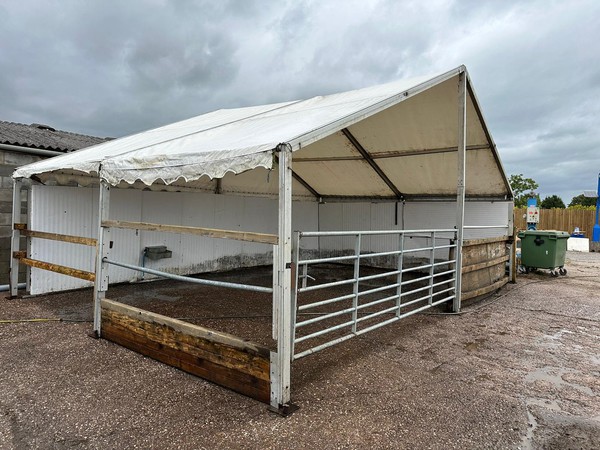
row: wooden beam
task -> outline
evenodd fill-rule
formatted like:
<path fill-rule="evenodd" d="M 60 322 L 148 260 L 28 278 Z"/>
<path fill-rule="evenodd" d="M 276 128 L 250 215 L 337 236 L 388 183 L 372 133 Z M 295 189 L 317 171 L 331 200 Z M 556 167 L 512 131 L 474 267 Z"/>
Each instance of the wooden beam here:
<path fill-rule="evenodd" d="M 157 360 L 269 404 L 270 394 L 270 350 L 228 334 L 219 332 L 105 299 L 100 302 L 102 307 L 101 322 L 101 335 L 105 338 Z"/>
<path fill-rule="evenodd" d="M 496 282 L 491 285 L 474 290 L 465 292 L 462 293 L 461 297 L 461 301 L 481 296 L 487 294 L 496 290 L 507 284 L 509 280 L 509 277 L 505 277 L 500 280 Z"/>
<path fill-rule="evenodd" d="M 13 258 L 19 259 L 26 258 L 27 256 L 27 252 L 25 251 L 14 251 L 13 254 Z"/>
<path fill-rule="evenodd" d="M 200 338 L 205 339 L 250 353 L 266 357 L 267 359 L 270 355 L 270 349 L 227 333 L 217 331 L 159 314 L 105 298 L 100 302 L 103 309 L 114 311 L 120 314 L 145 321 L 155 323 L 169 327 L 181 333 Z"/>
<path fill-rule="evenodd" d="M 487 238 L 475 239 L 464 240 L 463 243 L 463 247 L 473 246 L 478 245 L 491 243 L 500 242 L 511 241 L 510 237 L 505 235 L 505 236 Z"/>
<path fill-rule="evenodd" d="M 501 264 L 509 260 L 510 255 L 505 255 L 500 257 L 483 262 L 466 266 L 463 266 L 462 271 L 463 274 L 490 267 Z"/>
<path fill-rule="evenodd" d="M 25 229 L 21 229 L 21 235 L 31 237 L 50 240 L 65 242 L 84 245 L 91 246 L 95 247 L 97 244 L 97 240 L 93 238 L 84 237 L 68 235 L 53 233 L 37 231 Z"/>
<path fill-rule="evenodd" d="M 275 245 L 279 244 L 277 235 L 262 233 L 238 231 L 186 226 L 158 224 L 152 223 L 123 221 L 115 220 L 102 221 L 102 227 L 129 229 L 186 234 L 190 234 L 215 238 L 231 239 Z"/>
<path fill-rule="evenodd" d="M 28 258 L 19 258 L 21 263 L 29 266 L 45 270 L 54 272 L 73 277 L 78 278 L 89 281 L 95 281 L 95 275 L 94 273 L 56 264 L 41 261 Z"/>
<path fill-rule="evenodd" d="M 14 223 L 13 228 L 15 230 L 26 230 L 27 228 L 27 224 L 25 223 Z"/>

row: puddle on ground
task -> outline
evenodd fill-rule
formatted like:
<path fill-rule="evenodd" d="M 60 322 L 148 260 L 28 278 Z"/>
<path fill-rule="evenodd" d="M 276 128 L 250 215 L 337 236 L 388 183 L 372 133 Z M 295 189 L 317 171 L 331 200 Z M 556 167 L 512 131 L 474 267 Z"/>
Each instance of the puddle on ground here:
<path fill-rule="evenodd" d="M 538 422 L 537 422 L 536 418 L 531 411 L 529 405 L 529 398 L 526 402 L 526 410 L 528 418 L 527 429 L 526 435 L 522 437 L 521 447 L 519 447 L 523 450 L 533 450 L 533 439 L 535 431 L 538 426 Z"/>
<path fill-rule="evenodd" d="M 536 406 L 548 409 L 549 410 L 557 412 L 562 412 L 562 409 L 556 400 L 551 400 L 535 398 L 527 398 L 525 402 L 528 421 L 526 435 L 522 439 L 520 448 L 523 450 L 531 450 L 534 448 L 533 441 L 534 433 L 538 426 L 537 419 L 531 410 L 531 406 Z"/>
<path fill-rule="evenodd" d="M 590 396 L 595 396 L 591 388 L 575 383 L 566 381 L 561 377 L 567 373 L 579 373 L 576 370 L 567 368 L 562 368 L 548 366 L 534 370 L 526 376 L 525 381 L 532 383 L 536 381 L 546 381 L 558 387 L 568 386 Z"/>
<path fill-rule="evenodd" d="M 528 398 L 525 403 L 529 406 L 534 405 L 532 406 L 537 406 L 545 408 L 553 411 L 560 412 L 562 411 L 562 409 L 556 400 L 552 400 L 535 398 Z"/>
<path fill-rule="evenodd" d="M 574 332 L 566 329 L 562 329 L 553 334 L 544 334 L 538 342 L 539 346 L 544 348 L 555 349 L 562 346 L 564 344 L 559 340 L 566 334 L 574 334 Z"/>

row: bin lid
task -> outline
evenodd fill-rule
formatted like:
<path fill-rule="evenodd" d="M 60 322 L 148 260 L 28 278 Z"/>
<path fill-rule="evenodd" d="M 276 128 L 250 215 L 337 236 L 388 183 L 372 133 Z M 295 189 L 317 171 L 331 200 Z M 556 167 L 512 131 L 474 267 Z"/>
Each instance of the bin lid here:
<path fill-rule="evenodd" d="M 528 230 L 524 231 L 520 231 L 518 234 L 518 237 L 521 238 L 528 236 L 541 236 L 554 237 L 559 239 L 562 238 L 568 238 L 571 236 L 568 232 L 553 230 Z"/>

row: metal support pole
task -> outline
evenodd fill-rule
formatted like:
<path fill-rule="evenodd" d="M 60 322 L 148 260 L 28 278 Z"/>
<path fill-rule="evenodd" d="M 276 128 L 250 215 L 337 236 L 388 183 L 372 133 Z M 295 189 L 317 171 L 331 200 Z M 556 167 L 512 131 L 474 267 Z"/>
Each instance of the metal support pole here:
<path fill-rule="evenodd" d="M 308 287 L 307 286 L 308 272 L 308 266 L 307 264 L 303 264 L 302 267 L 302 283 L 301 287 L 304 288 Z"/>
<path fill-rule="evenodd" d="M 396 282 L 398 286 L 396 290 L 397 299 L 396 300 L 396 306 L 397 308 L 396 315 L 398 318 L 401 314 L 401 307 L 402 285 L 403 258 L 405 234 L 403 232 L 399 234 L 399 247 L 400 253 L 398 254 L 397 267 L 398 274 L 397 277 Z"/>
<path fill-rule="evenodd" d="M 109 219 L 110 192 L 110 188 L 105 181 L 101 181 L 99 190 L 98 233 L 96 252 L 95 279 L 94 290 L 94 314 L 93 333 L 95 337 L 101 337 L 101 300 L 104 299 L 109 284 L 108 275 L 108 264 L 102 260 L 108 257 L 110 245 L 110 229 L 102 226 L 102 222 Z"/>
<path fill-rule="evenodd" d="M 459 75 L 458 92 L 458 137 L 457 160 L 457 212 L 456 225 L 457 235 L 456 246 L 456 279 L 455 286 L 456 290 L 453 305 L 453 312 L 460 312 L 462 277 L 462 252 L 463 238 L 465 195 L 466 157 L 466 84 L 467 79 L 466 72 L 462 71 Z"/>
<path fill-rule="evenodd" d="M 274 258 L 273 277 L 274 281 L 273 292 L 274 305 L 273 316 L 275 334 L 274 337 L 277 341 L 277 352 L 271 352 L 271 390 L 270 409 L 275 412 L 284 415 L 291 413 L 294 408 L 290 404 L 290 386 L 291 364 L 292 357 L 291 350 L 292 315 L 291 280 L 291 258 L 292 242 L 291 231 L 292 209 L 292 155 L 291 148 L 287 145 L 282 144 L 278 147 L 279 157 L 279 193 L 278 216 L 278 231 L 279 243 L 274 248 Z"/>
<path fill-rule="evenodd" d="M 356 334 L 357 328 L 358 309 L 359 295 L 359 288 L 360 266 L 361 239 L 361 235 L 357 234 L 355 238 L 355 254 L 356 258 L 354 262 L 354 273 L 353 294 L 354 295 L 353 302 L 353 308 L 352 317 L 353 323 L 352 328 L 352 332 Z"/>
<path fill-rule="evenodd" d="M 10 275 L 9 279 L 10 287 L 10 297 L 16 297 L 18 293 L 19 260 L 20 259 L 14 257 L 15 253 L 20 250 L 20 231 L 13 225 L 21 222 L 21 196 L 22 180 L 14 178 L 13 183 L 12 223 L 11 254 L 10 265 Z"/>
<path fill-rule="evenodd" d="M 433 302 L 434 281 L 435 265 L 434 267 L 435 261 L 435 231 L 431 231 L 431 239 L 430 262 L 430 268 L 429 291 L 429 298 L 428 303 L 430 306 Z"/>
<path fill-rule="evenodd" d="M 33 190 L 33 186 L 29 185 L 27 192 L 27 223 L 29 226 L 32 224 L 31 219 Z M 31 271 L 32 267 L 28 265 L 26 267 L 26 293 L 31 293 Z M 27 255 L 31 255 L 32 245 L 32 241 L 31 237 L 26 237 L 26 249 Z"/>
<path fill-rule="evenodd" d="M 292 276 L 291 304 L 292 317 L 290 339 L 290 348 L 291 358 L 293 359 L 295 348 L 295 333 L 297 320 L 298 300 L 298 295 L 299 269 L 298 265 L 300 250 L 300 232 L 296 231 L 294 234 L 292 253 L 293 268 L 291 276 Z"/>

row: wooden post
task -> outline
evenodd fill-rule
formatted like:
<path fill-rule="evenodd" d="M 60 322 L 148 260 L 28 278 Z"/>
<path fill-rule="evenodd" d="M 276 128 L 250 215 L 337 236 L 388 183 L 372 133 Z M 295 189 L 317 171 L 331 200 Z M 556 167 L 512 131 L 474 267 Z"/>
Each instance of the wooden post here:
<path fill-rule="evenodd" d="M 13 192 L 12 215 L 12 231 L 11 248 L 10 271 L 9 283 L 10 285 L 10 297 L 16 297 L 18 293 L 19 263 L 19 259 L 14 256 L 18 254 L 20 247 L 20 231 L 14 224 L 21 222 L 21 196 L 22 180 L 18 179 L 13 179 Z"/>
<path fill-rule="evenodd" d="M 108 256 L 110 244 L 110 228 L 105 227 L 101 224 L 108 219 L 109 215 L 110 193 L 110 188 L 106 182 L 101 179 L 99 190 L 98 234 L 96 249 L 95 280 L 94 289 L 94 317 L 93 332 L 96 338 L 101 336 L 101 300 L 105 298 L 109 283 L 108 276 L 108 265 L 103 262 L 103 258 Z"/>
<path fill-rule="evenodd" d="M 510 279 L 511 283 L 516 283 L 517 279 L 517 265 L 516 261 L 517 249 L 517 237 L 518 239 L 516 228 L 517 227 L 513 227 L 513 236 L 511 248 L 510 260 L 509 265 L 510 263 Z"/>
<path fill-rule="evenodd" d="M 462 253 L 464 217 L 465 191 L 466 161 L 466 83 L 467 79 L 466 70 L 463 68 L 459 74 L 458 93 L 458 127 L 457 172 L 457 212 L 456 227 L 457 231 L 456 250 L 456 269 L 455 296 L 453 304 L 453 312 L 460 312 L 462 280 Z"/>
<path fill-rule="evenodd" d="M 271 370 L 271 391 L 270 410 L 286 416 L 292 411 L 290 403 L 291 347 L 292 320 L 291 277 L 291 256 L 292 242 L 291 238 L 292 200 L 292 152 L 289 146 L 282 144 L 278 147 L 279 157 L 279 192 L 278 215 L 278 245 L 274 245 L 273 288 L 273 336 L 277 341 L 277 352 L 272 352 L 270 360 Z"/>

